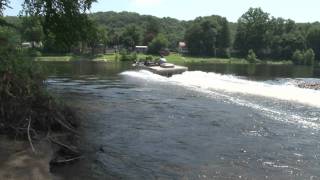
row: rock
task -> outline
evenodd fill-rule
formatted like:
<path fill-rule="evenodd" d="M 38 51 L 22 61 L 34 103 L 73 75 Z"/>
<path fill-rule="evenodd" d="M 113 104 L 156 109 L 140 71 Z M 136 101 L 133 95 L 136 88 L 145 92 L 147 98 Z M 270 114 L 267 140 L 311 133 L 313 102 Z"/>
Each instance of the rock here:
<path fill-rule="evenodd" d="M 299 86 L 297 87 L 311 89 L 317 90 L 320 90 L 320 83 L 302 83 L 297 85 Z"/>

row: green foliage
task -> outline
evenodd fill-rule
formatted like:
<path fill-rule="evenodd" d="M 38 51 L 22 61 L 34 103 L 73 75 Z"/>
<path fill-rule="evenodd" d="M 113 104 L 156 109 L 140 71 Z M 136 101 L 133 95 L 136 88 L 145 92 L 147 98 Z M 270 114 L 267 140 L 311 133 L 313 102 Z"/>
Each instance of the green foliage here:
<path fill-rule="evenodd" d="M 314 65 L 315 61 L 315 54 L 313 50 L 312 49 L 308 49 L 304 54 L 304 59 L 305 65 L 312 66 Z"/>
<path fill-rule="evenodd" d="M 263 9 L 257 8 L 250 8 L 247 12 L 240 17 L 238 21 L 238 25 L 234 45 L 235 49 L 239 51 L 241 55 L 244 55 L 251 49 L 258 53 L 258 54 L 262 54 L 262 50 L 267 47 L 267 43 L 266 34 L 268 30 L 269 16 L 269 14 L 261 10 Z"/>
<path fill-rule="evenodd" d="M 159 20 L 153 17 L 148 17 L 146 23 L 146 30 L 144 34 L 144 41 L 143 39 L 144 44 L 148 44 L 159 34 L 161 29 L 160 30 L 160 25 Z"/>
<path fill-rule="evenodd" d="M 268 56 L 274 59 L 290 59 L 290 58 L 296 49 L 304 49 L 306 48 L 305 43 L 305 37 L 301 29 L 300 30 L 293 20 L 285 20 L 281 18 L 272 18 L 270 21 L 268 33 L 266 37 L 265 37 L 267 40 L 269 45 L 269 49 L 271 50 Z"/>
<path fill-rule="evenodd" d="M 0 25 L 0 47 L 4 47 L 9 45 L 11 46 L 15 46 L 15 47 L 19 45 L 21 37 L 18 31 L 15 29 L 8 27 L 1 27 Z"/>
<path fill-rule="evenodd" d="M 146 55 L 145 60 L 149 61 L 153 61 L 153 56 L 147 56 Z"/>
<path fill-rule="evenodd" d="M 9 5 L 10 1 L 8 0 L 0 0 L 0 16 L 3 16 L 3 12 L 8 6 L 9 8 Z"/>
<path fill-rule="evenodd" d="M 248 52 L 248 54 L 246 60 L 250 63 L 255 63 L 257 60 L 257 58 L 255 53 L 251 48 Z"/>
<path fill-rule="evenodd" d="M 106 53 L 106 49 L 108 45 L 109 41 L 108 32 L 107 28 L 104 26 L 100 26 L 98 29 L 98 34 L 100 42 L 103 44 L 103 49 L 104 47 L 103 51 L 104 55 Z"/>
<path fill-rule="evenodd" d="M 33 41 L 34 42 L 38 43 L 42 41 L 44 36 L 42 26 L 39 18 L 35 17 L 22 17 L 22 22 L 21 29 L 22 39 L 23 41 L 32 42 L 32 45 L 34 44 Z"/>
<path fill-rule="evenodd" d="M 131 53 L 125 50 L 121 50 L 120 53 L 120 60 L 123 61 L 136 61 L 137 59 L 137 55 L 134 51 L 134 53 Z"/>
<path fill-rule="evenodd" d="M 293 55 L 292 58 L 294 64 L 299 65 L 304 65 L 313 66 L 315 63 L 315 54 L 313 50 L 311 49 L 309 49 L 305 51 L 296 50 Z"/>
<path fill-rule="evenodd" d="M 78 43 L 82 38 L 83 34 L 85 33 L 85 29 L 88 24 L 88 20 L 86 12 L 90 8 L 92 3 L 97 0 L 66 0 L 62 1 L 58 0 L 45 0 L 33 1 L 25 0 L 24 2 L 23 9 L 26 14 L 32 16 L 41 17 L 44 33 L 47 37 L 51 39 L 50 41 L 57 46 L 62 50 L 66 52 L 70 52 L 72 47 L 78 45 Z"/>
<path fill-rule="evenodd" d="M 297 50 L 293 53 L 292 58 L 292 60 L 294 64 L 299 65 L 303 65 L 304 63 L 304 57 L 303 52 L 299 51 L 301 50 Z"/>
<path fill-rule="evenodd" d="M 168 47 L 169 43 L 165 36 L 161 33 L 157 35 L 149 44 L 148 49 L 148 53 L 153 54 L 160 54 L 158 53 L 162 50 L 164 50 Z"/>
<path fill-rule="evenodd" d="M 317 28 L 313 29 L 308 33 L 307 38 L 307 43 L 308 47 L 313 49 L 315 53 L 315 56 L 318 61 L 320 61 L 320 28 Z"/>
<path fill-rule="evenodd" d="M 208 17 L 201 17 L 197 18 L 187 30 L 185 36 L 185 40 L 186 40 L 189 51 L 192 55 L 213 56 L 221 55 L 222 56 L 228 56 L 227 50 L 230 45 L 230 32 L 227 20 L 219 16 L 212 16 Z"/>
<path fill-rule="evenodd" d="M 131 26 L 127 26 L 121 36 L 121 41 L 125 48 L 132 50 L 134 49 L 136 45 L 138 45 L 141 41 L 142 32 L 141 29 L 134 25 L 129 25 Z"/>
<path fill-rule="evenodd" d="M 165 35 L 169 42 L 169 48 L 175 50 L 179 41 L 183 41 L 187 22 L 181 21 L 171 18 L 158 18 L 153 16 L 145 15 L 140 15 L 136 13 L 128 12 L 122 12 L 118 13 L 114 12 L 97 12 L 99 13 L 94 13 L 89 16 L 99 24 L 108 27 L 110 42 L 109 40 L 109 45 L 113 46 L 119 44 L 119 39 L 123 39 L 122 34 L 128 26 L 136 25 L 141 31 L 142 38 L 141 39 L 140 45 L 147 45 L 156 37 L 159 32 Z"/>
<path fill-rule="evenodd" d="M 101 40 L 100 34 L 98 29 L 98 25 L 95 22 L 91 21 L 87 21 L 87 26 L 85 27 L 84 28 L 85 31 L 83 36 L 82 39 L 83 42 L 86 42 L 91 49 L 91 55 L 93 56 L 95 54 L 95 50 L 98 46 Z"/>

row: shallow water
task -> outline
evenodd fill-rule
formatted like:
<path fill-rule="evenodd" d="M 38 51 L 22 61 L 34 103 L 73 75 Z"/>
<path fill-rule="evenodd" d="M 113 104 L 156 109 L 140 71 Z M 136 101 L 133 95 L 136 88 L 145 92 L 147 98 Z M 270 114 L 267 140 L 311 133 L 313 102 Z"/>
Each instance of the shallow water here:
<path fill-rule="evenodd" d="M 102 64 L 80 65 L 69 65 L 69 69 L 61 70 L 48 80 L 48 88 L 77 107 L 84 118 L 83 127 L 83 147 L 86 157 L 72 166 L 55 170 L 58 174 L 62 174 L 68 179 L 320 179 L 320 91 L 297 88 L 298 82 L 313 81 L 319 81 L 318 70 L 305 67 L 283 67 L 275 66 L 255 67 L 255 71 L 249 75 L 247 70 L 253 67 L 239 65 L 230 67 L 213 65 L 189 64 L 190 72 L 168 78 L 156 75 L 146 71 L 132 71 L 128 65 L 106 65 Z"/>

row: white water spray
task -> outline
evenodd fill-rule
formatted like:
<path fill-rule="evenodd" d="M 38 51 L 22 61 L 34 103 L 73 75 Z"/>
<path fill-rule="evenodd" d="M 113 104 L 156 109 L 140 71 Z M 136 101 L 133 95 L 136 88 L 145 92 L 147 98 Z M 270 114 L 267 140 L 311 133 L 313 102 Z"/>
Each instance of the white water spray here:
<path fill-rule="evenodd" d="M 149 82 L 157 82 L 168 83 L 181 86 L 188 87 L 201 91 L 222 91 L 232 93 L 239 93 L 247 95 L 252 95 L 283 100 L 292 102 L 296 102 L 316 107 L 320 107 L 320 91 L 300 88 L 293 85 L 288 84 L 284 84 L 274 85 L 263 82 L 259 82 L 242 79 L 235 76 L 229 75 L 223 75 L 215 73 L 208 73 L 200 71 L 189 71 L 179 75 L 175 75 L 169 78 L 157 75 L 147 71 L 129 71 L 121 73 L 122 75 L 138 79 Z"/>

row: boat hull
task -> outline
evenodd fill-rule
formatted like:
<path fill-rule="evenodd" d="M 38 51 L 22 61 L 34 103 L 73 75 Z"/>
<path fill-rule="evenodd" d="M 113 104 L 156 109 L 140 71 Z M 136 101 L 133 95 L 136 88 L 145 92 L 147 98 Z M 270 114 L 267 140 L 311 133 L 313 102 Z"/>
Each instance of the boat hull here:
<path fill-rule="evenodd" d="M 137 67 L 135 68 L 147 70 L 156 74 L 164 76 L 168 76 L 169 77 L 176 74 L 181 74 L 188 70 L 188 68 L 184 66 L 174 65 L 174 67 L 168 67 L 166 68 L 158 66 L 146 66 L 142 64 L 138 64 L 133 66 Z"/>

